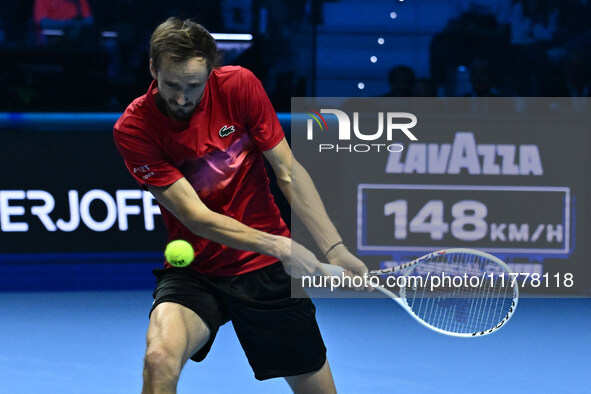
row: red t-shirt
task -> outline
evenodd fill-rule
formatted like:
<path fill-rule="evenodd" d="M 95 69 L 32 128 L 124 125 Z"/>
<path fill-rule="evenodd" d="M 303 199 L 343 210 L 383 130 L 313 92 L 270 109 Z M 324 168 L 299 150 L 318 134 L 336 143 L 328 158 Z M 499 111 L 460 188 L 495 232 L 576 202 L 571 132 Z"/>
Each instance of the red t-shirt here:
<path fill-rule="evenodd" d="M 208 79 L 201 102 L 188 122 L 178 122 L 166 116 L 156 107 L 154 96 L 157 92 L 156 80 L 152 83 L 147 93 L 132 102 L 114 126 L 114 141 L 129 171 L 141 185 L 167 186 L 184 177 L 190 182 L 203 202 L 211 210 L 231 217 L 249 226 L 268 233 L 289 236 L 289 231 L 281 216 L 270 190 L 262 152 L 273 148 L 285 137 L 275 112 L 259 80 L 248 70 L 235 66 L 227 66 L 214 70 Z M 195 260 L 190 267 L 201 273 L 220 276 L 237 275 L 261 268 L 276 262 L 275 258 L 253 252 L 234 249 L 195 235 L 164 207 L 160 207 L 168 233 L 168 240 L 181 239 L 189 241 L 195 249 Z"/>

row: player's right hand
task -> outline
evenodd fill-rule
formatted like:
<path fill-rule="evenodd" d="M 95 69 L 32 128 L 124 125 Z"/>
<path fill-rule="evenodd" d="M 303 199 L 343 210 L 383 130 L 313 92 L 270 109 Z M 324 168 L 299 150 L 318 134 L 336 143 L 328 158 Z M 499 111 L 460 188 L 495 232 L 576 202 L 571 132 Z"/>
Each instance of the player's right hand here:
<path fill-rule="evenodd" d="M 302 276 L 321 275 L 329 275 L 316 256 L 309 250 L 302 245 L 290 239 L 290 251 L 281 260 L 285 270 L 289 275 L 295 278 L 301 278 Z"/>

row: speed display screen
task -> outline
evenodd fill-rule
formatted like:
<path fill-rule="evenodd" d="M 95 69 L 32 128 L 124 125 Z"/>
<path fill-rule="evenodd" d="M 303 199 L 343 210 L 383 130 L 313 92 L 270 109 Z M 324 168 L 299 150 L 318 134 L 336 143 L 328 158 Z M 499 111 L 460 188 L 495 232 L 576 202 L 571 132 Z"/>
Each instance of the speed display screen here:
<path fill-rule="evenodd" d="M 360 184 L 358 191 L 358 249 L 362 251 L 391 251 L 413 249 L 427 252 L 452 246 L 470 247 L 495 252 L 530 253 L 549 253 L 570 254 L 570 189 L 561 187 L 473 186 L 445 185 L 404 185 Z M 544 206 L 544 212 L 539 212 L 539 206 Z"/>

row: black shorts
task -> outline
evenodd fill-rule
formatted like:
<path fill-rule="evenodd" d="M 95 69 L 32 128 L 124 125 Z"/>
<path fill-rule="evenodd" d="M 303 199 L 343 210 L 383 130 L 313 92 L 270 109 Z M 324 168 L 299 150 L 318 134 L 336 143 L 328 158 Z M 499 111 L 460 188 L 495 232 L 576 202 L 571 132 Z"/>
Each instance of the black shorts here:
<path fill-rule="evenodd" d="M 202 275 L 188 268 L 170 268 L 153 270 L 157 280 L 152 311 L 161 302 L 173 302 L 189 308 L 199 315 L 212 332 L 209 341 L 190 358 L 197 363 L 205 358 L 211 347 L 220 326 L 231 320 L 241 345 L 258 380 L 304 374 L 320 369 L 326 361 L 326 349 L 315 318 L 315 307 L 309 298 L 293 298 L 291 294 L 291 278 L 286 273 L 279 262 L 258 270 L 237 276 L 221 277 Z"/>

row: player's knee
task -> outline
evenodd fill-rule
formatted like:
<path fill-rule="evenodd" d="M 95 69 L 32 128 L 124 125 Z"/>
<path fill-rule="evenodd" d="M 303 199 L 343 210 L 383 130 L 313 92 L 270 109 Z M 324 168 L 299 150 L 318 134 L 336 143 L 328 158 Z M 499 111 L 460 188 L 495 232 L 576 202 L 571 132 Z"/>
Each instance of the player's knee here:
<path fill-rule="evenodd" d="M 163 380 L 176 379 L 180 374 L 182 361 L 171 352 L 166 349 L 165 347 L 156 345 L 149 345 L 146 352 L 144 360 L 144 372 L 154 379 Z"/>

